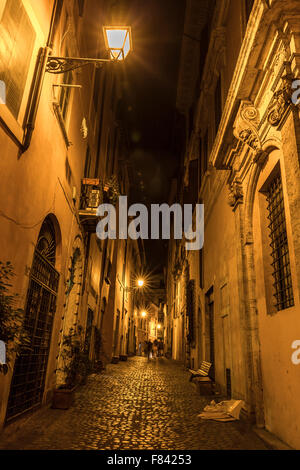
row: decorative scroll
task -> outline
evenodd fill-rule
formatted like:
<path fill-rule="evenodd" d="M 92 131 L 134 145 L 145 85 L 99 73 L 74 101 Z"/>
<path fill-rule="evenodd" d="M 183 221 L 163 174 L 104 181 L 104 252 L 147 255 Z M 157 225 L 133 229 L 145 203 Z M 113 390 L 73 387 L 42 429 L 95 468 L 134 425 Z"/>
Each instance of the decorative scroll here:
<path fill-rule="evenodd" d="M 46 72 L 54 74 L 59 74 L 68 72 L 87 65 L 92 63 L 98 67 L 103 66 L 103 63 L 108 62 L 108 60 L 102 59 L 97 60 L 95 59 L 73 58 L 55 57 L 49 56 L 46 68 Z"/>
<path fill-rule="evenodd" d="M 247 145 L 253 150 L 257 152 L 261 150 L 261 143 L 258 132 L 258 125 L 260 120 L 258 111 L 251 102 L 247 101 L 242 101 L 234 124 L 233 131 L 235 137 Z"/>

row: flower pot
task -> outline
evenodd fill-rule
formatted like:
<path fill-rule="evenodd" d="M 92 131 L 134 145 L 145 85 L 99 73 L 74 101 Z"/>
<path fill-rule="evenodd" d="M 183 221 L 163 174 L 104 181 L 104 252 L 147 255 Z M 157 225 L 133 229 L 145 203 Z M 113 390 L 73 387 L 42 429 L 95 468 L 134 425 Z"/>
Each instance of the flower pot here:
<path fill-rule="evenodd" d="M 59 409 L 69 409 L 73 402 L 74 398 L 74 393 L 75 387 L 71 389 L 55 389 L 53 393 L 52 406 L 52 408 Z"/>

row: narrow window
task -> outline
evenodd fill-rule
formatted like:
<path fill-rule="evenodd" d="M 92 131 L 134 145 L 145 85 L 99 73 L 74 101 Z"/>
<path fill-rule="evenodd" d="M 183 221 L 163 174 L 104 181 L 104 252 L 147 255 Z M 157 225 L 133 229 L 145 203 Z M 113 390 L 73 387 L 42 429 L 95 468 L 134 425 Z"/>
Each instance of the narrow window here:
<path fill-rule="evenodd" d="M 288 308 L 294 305 L 294 301 L 290 265 L 289 250 L 288 245 L 284 204 L 281 176 L 279 172 L 273 179 L 269 185 L 266 192 L 267 200 L 267 207 L 269 223 L 269 236 L 271 240 L 270 246 L 271 248 L 272 263 L 273 285 L 274 288 L 275 306 L 278 311 Z"/>

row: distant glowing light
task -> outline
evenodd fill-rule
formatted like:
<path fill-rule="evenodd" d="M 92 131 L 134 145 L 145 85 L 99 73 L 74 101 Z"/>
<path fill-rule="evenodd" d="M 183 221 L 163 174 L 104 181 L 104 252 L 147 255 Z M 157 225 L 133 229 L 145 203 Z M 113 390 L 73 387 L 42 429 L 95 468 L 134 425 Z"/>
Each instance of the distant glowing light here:
<path fill-rule="evenodd" d="M 143 287 L 144 283 L 144 280 L 142 279 L 138 279 L 137 283 L 139 287 Z"/>
<path fill-rule="evenodd" d="M 142 311 L 141 314 L 142 317 L 146 317 L 147 315 L 148 314 L 144 311 Z"/>

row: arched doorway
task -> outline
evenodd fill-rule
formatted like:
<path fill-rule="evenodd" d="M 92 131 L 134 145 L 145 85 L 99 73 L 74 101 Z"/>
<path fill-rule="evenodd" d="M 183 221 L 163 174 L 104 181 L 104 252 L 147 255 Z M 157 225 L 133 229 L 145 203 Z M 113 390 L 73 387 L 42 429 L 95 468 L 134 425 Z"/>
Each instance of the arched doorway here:
<path fill-rule="evenodd" d="M 24 323 L 30 335 L 31 347 L 23 351 L 16 360 L 11 385 L 7 409 L 6 420 L 10 419 L 41 404 L 43 395 L 53 323 L 56 307 L 56 301 L 59 279 L 59 273 L 55 270 L 56 252 L 56 242 L 55 229 L 50 217 L 46 217 L 42 225 L 34 254 L 27 295 Z"/>

